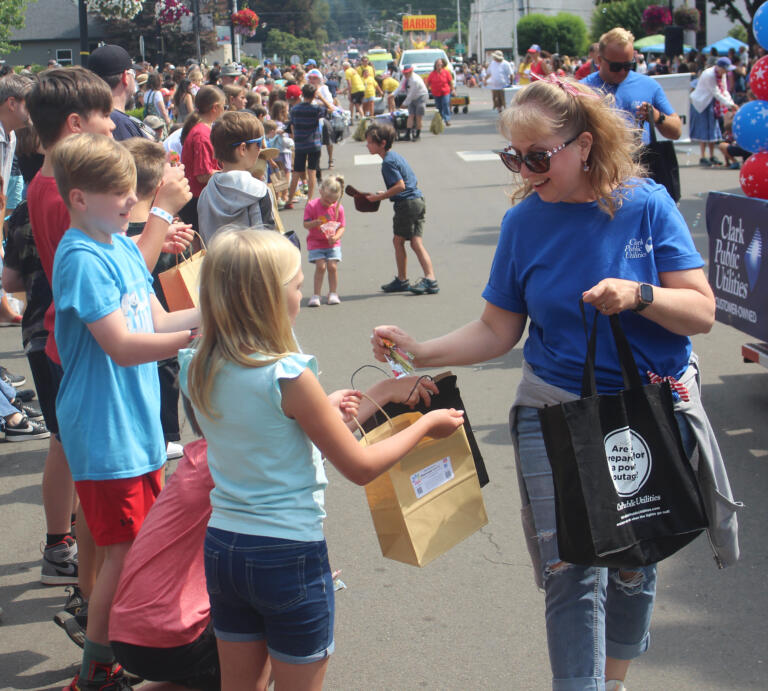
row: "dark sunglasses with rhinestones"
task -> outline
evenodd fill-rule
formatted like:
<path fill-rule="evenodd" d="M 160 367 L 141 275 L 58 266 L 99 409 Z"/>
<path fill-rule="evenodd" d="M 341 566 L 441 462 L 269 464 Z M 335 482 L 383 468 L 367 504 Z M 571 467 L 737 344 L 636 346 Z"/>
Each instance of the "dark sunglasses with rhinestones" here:
<path fill-rule="evenodd" d="M 518 153 L 509 153 L 514 150 L 511 144 L 504 149 L 495 152 L 500 156 L 501 160 L 508 169 L 515 173 L 520 173 L 523 162 L 532 173 L 544 173 L 549 171 L 550 167 L 550 159 L 557 153 L 561 151 L 576 140 L 579 135 L 576 135 L 553 149 L 545 151 L 538 151 L 530 152 L 523 156 Z"/>

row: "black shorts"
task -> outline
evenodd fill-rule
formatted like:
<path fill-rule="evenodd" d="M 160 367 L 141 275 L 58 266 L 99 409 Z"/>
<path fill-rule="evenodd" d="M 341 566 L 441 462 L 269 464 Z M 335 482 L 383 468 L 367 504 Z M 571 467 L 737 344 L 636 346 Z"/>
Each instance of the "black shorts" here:
<path fill-rule="evenodd" d="M 394 207 L 393 230 L 395 235 L 409 240 L 415 237 L 421 237 L 423 234 L 423 226 L 425 218 L 425 201 L 423 197 L 398 201 L 394 202 Z"/>
<path fill-rule="evenodd" d="M 316 150 L 314 151 L 297 151 L 294 153 L 293 166 L 293 171 L 298 172 L 304 172 L 308 168 L 312 170 L 318 170 L 319 168 L 321 150 Z"/>
<path fill-rule="evenodd" d="M 356 104 L 362 104 L 364 96 L 365 91 L 357 91 L 359 92 L 354 92 L 350 94 L 351 103 Z"/>
<path fill-rule="evenodd" d="M 63 374 L 62 366 L 55 363 L 46 355 L 45 351 L 37 351 L 26 354 L 32 374 L 41 410 L 47 427 L 52 434 L 57 435 L 59 430 L 56 414 L 56 399 Z"/>
<path fill-rule="evenodd" d="M 220 667 L 215 637 L 211 623 L 196 640 L 189 644 L 170 648 L 157 648 L 140 646 L 116 641 L 110 642 L 117 660 L 128 671 L 150 681 L 171 682 L 194 689 L 200 689 L 204 691 L 219 691 L 221 686 L 220 677 Z"/>

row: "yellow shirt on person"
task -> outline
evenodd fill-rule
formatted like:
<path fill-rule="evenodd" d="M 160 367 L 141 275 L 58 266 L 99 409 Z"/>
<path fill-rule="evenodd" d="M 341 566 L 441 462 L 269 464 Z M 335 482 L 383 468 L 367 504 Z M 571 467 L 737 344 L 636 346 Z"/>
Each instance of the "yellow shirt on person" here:
<path fill-rule="evenodd" d="M 385 94 L 389 94 L 394 92 L 399 86 L 399 82 L 395 79 L 390 76 L 386 76 L 382 81 L 381 87 Z"/>
<path fill-rule="evenodd" d="M 349 87 L 350 93 L 356 93 L 365 89 L 362 78 L 355 68 L 351 67 L 344 71 L 344 75 Z"/>
<path fill-rule="evenodd" d="M 362 78 L 364 86 L 364 98 L 374 98 L 376 94 L 376 88 L 377 84 L 375 78 L 369 74 Z"/>

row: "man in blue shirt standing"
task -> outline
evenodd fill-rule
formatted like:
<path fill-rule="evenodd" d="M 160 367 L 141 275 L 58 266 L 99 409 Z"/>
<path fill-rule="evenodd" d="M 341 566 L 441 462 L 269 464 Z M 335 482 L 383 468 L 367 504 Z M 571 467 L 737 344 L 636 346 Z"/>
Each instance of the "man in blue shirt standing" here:
<path fill-rule="evenodd" d="M 632 123 L 643 127 L 642 142 L 647 145 L 650 141 L 650 131 L 647 121 L 651 116 L 659 133 L 668 139 L 677 140 L 682 133 L 682 124 L 658 82 L 645 75 L 635 72 L 634 47 L 634 37 L 629 31 L 617 27 L 602 35 L 599 42 L 599 50 L 596 60 L 598 70 L 580 81 L 594 88 L 614 95 L 617 107 L 625 111 Z"/>

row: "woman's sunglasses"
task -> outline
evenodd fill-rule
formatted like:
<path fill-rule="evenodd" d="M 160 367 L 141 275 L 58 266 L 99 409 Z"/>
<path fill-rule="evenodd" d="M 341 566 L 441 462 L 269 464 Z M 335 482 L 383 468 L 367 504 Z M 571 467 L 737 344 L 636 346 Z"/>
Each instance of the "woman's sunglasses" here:
<path fill-rule="evenodd" d="M 524 162 L 529 170 L 534 173 L 544 173 L 549 171 L 550 167 L 550 159 L 557 153 L 561 151 L 576 140 L 579 135 L 576 135 L 562 144 L 550 150 L 530 152 L 523 156 L 517 153 L 509 153 L 514 150 L 511 144 L 503 150 L 494 152 L 500 156 L 501 160 L 508 169 L 515 173 L 520 173 Z"/>

